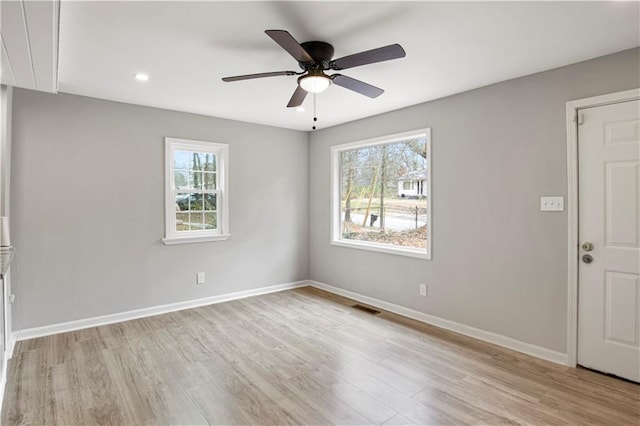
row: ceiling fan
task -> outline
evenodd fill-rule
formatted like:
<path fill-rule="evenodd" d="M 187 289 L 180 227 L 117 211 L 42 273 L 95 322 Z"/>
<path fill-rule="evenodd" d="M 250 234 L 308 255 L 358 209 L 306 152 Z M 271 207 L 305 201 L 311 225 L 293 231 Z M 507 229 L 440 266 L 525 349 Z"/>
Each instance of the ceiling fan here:
<path fill-rule="evenodd" d="M 288 32 L 284 30 L 266 30 L 265 33 L 269 36 L 293 57 L 298 63 L 303 72 L 287 71 L 270 72 L 244 75 L 221 78 L 226 82 L 277 76 L 289 76 L 298 75 L 298 85 L 286 107 L 296 107 L 301 105 L 308 93 L 319 93 L 327 89 L 332 83 L 372 98 L 380 96 L 384 90 L 361 81 L 341 74 L 326 75 L 325 71 L 332 70 L 338 71 L 368 64 L 406 57 L 404 49 L 398 44 L 394 44 L 354 54 L 333 60 L 334 49 L 331 44 L 320 41 L 312 41 L 300 43 Z"/>

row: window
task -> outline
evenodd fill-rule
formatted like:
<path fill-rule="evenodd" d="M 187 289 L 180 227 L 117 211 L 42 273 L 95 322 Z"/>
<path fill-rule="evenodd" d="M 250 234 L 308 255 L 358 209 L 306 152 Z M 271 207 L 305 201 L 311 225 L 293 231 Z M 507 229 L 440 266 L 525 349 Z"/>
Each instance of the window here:
<path fill-rule="evenodd" d="M 420 130 L 332 147 L 332 244 L 342 246 L 429 259 L 431 255 L 432 222 L 430 129 Z"/>
<path fill-rule="evenodd" d="M 227 175 L 228 145 L 218 143 L 169 138 L 165 138 L 165 199 L 166 207 L 165 218 L 166 228 L 164 244 L 173 244 L 226 240 L 229 236 L 228 205 L 228 180 Z"/>

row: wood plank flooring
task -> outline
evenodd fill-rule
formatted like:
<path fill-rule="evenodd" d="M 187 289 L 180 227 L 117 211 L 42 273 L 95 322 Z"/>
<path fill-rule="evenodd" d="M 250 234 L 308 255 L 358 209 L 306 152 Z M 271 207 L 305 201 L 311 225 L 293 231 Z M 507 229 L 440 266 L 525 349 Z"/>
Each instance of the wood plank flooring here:
<path fill-rule="evenodd" d="M 384 312 L 376 316 L 351 307 L 355 302 L 311 288 L 303 288 L 111 325 L 19 342 L 10 366 L 2 417 L 2 425 L 59 425 L 138 424 L 142 425 L 257 424 L 343 424 L 347 425 L 462 424 L 583 424 L 640 425 L 640 386 L 583 369 L 567 368 Z"/>

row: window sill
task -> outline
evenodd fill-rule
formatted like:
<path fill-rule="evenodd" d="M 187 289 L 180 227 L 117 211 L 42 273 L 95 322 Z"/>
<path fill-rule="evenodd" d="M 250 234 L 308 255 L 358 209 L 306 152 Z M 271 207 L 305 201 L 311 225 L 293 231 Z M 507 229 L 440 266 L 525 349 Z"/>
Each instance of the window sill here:
<path fill-rule="evenodd" d="M 208 242 L 223 241 L 228 239 L 232 235 L 228 234 L 217 234 L 219 235 L 199 236 L 176 237 L 170 238 L 163 238 L 162 241 L 164 245 L 173 245 L 182 244 L 199 243 Z"/>
<path fill-rule="evenodd" d="M 330 245 L 351 248 L 384 253 L 430 260 L 431 258 L 431 254 L 424 251 L 408 249 L 406 248 L 398 248 L 380 244 L 362 243 L 353 241 L 339 240 L 333 240 Z"/>

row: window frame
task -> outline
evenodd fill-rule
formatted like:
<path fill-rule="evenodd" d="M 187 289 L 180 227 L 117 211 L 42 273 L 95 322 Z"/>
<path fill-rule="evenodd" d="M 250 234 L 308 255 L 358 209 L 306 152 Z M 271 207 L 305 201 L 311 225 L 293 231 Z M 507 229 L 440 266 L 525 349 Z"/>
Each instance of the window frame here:
<path fill-rule="evenodd" d="M 229 228 L 228 176 L 228 144 L 214 142 L 165 137 L 165 236 L 161 241 L 166 245 L 220 241 L 224 241 L 230 237 Z M 174 151 L 187 151 L 212 154 L 216 156 L 216 195 L 217 229 L 213 230 L 177 231 L 176 226 L 176 217 L 175 196 L 176 192 L 175 187 Z"/>
<path fill-rule="evenodd" d="M 420 129 L 352 142 L 338 144 L 331 146 L 331 212 L 330 245 L 412 257 L 429 260 L 432 258 L 433 221 L 432 216 L 433 205 L 432 188 L 432 175 L 431 170 L 432 166 L 431 155 L 431 128 Z M 360 148 L 396 143 L 422 136 L 426 141 L 426 164 L 427 180 L 425 188 L 427 192 L 427 244 L 424 250 L 379 243 L 351 240 L 342 238 L 340 226 L 341 222 L 341 156 L 342 152 Z"/>

